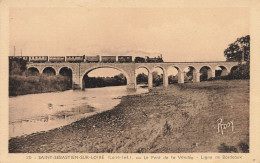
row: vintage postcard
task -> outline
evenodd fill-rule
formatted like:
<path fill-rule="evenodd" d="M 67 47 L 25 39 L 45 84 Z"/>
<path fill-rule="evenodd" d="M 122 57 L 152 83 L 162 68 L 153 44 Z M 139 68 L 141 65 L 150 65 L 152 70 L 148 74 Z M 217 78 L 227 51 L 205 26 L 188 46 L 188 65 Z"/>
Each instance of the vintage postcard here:
<path fill-rule="evenodd" d="M 220 1 L 210 2 L 201 0 L 197 3 L 190 1 L 109 1 L 31 1 L 1 0 L 0 5 L 0 49 L 1 89 L 0 120 L 1 124 L 0 141 L 0 162 L 30 161 L 35 162 L 87 162 L 159 162 L 200 162 L 205 160 L 209 162 L 247 162 L 260 163 L 259 151 L 259 97 L 258 72 L 260 29 L 259 17 L 260 1 Z"/>

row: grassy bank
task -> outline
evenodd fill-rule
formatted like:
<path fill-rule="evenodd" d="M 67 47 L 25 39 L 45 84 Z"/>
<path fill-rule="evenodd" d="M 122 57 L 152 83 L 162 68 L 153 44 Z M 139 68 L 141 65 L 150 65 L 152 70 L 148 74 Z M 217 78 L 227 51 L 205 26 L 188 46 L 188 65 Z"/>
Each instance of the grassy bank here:
<path fill-rule="evenodd" d="M 34 153 L 49 152 L 87 152 L 94 153 L 104 152 L 131 153 L 154 152 L 158 153 L 199 152 L 248 152 L 247 146 L 249 142 L 249 80 L 230 80 L 228 81 L 216 81 L 175 85 L 170 85 L 168 89 L 155 88 L 150 92 L 145 94 L 128 96 L 122 98 L 122 102 L 113 109 L 76 122 L 64 127 L 41 133 L 34 134 L 9 140 L 9 152 L 15 153 L 24 152 Z M 218 127 L 216 122 L 218 118 L 223 118 L 223 124 L 233 120 L 234 127 L 233 133 L 229 127 L 225 130 L 223 135 L 217 132 Z"/>
<path fill-rule="evenodd" d="M 9 96 L 23 95 L 28 94 L 41 93 L 58 91 L 62 91 L 66 90 L 71 89 L 71 81 L 68 77 L 59 75 L 51 76 L 44 75 L 34 76 L 15 75 L 11 75 L 9 78 Z"/>

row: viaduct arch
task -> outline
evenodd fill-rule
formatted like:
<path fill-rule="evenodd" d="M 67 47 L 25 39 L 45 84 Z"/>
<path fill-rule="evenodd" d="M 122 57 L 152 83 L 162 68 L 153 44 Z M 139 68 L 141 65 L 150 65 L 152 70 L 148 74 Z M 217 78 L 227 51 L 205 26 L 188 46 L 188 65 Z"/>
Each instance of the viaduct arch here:
<path fill-rule="evenodd" d="M 84 88 L 84 84 L 83 82 L 85 75 L 86 75 L 92 71 L 97 69 L 104 68 L 110 68 L 115 69 L 123 73 L 125 76 L 127 80 L 127 84 L 128 86 L 129 77 L 127 73 L 122 69 L 114 66 L 109 65 L 107 66 L 95 66 L 88 69 L 84 71 L 80 77 L 81 84 L 81 88 Z"/>

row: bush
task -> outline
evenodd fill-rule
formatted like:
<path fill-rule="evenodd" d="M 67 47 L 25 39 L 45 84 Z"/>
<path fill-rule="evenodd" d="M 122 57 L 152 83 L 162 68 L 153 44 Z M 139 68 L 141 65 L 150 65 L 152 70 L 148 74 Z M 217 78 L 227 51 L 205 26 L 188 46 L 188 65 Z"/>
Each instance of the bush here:
<path fill-rule="evenodd" d="M 48 76 L 44 75 L 36 76 L 27 76 L 29 77 L 18 75 L 11 75 L 9 78 L 9 96 L 13 96 L 20 95 L 35 93 L 40 93 L 56 91 L 62 91 L 66 90 L 71 89 L 71 87 L 70 80 L 66 77 L 58 75 L 59 76 Z"/>
<path fill-rule="evenodd" d="M 249 146 L 248 144 L 244 142 L 240 142 L 237 146 L 228 146 L 224 143 L 220 144 L 220 146 L 218 148 L 219 152 L 222 153 L 239 153 L 237 152 L 245 153 L 249 153 Z M 242 151 L 237 150 L 239 149 Z"/>
<path fill-rule="evenodd" d="M 249 153 L 249 145 L 246 143 L 242 142 L 241 141 L 238 145 L 240 149 L 240 151 L 241 149 L 243 153 Z"/>
<path fill-rule="evenodd" d="M 246 64 L 241 65 L 240 64 L 238 68 L 228 75 L 229 76 L 231 77 L 229 78 L 238 79 L 249 79 L 250 77 L 250 66 L 248 61 Z"/>
<path fill-rule="evenodd" d="M 239 65 L 237 69 L 232 72 L 231 72 L 226 76 L 220 76 L 208 79 L 209 81 L 216 80 L 225 80 L 240 79 L 250 79 L 250 65 L 248 61 L 246 64 Z"/>
<path fill-rule="evenodd" d="M 222 143 L 218 148 L 219 152 L 222 153 L 237 153 L 238 152 L 236 147 L 232 146 L 228 146 L 224 143 Z"/>

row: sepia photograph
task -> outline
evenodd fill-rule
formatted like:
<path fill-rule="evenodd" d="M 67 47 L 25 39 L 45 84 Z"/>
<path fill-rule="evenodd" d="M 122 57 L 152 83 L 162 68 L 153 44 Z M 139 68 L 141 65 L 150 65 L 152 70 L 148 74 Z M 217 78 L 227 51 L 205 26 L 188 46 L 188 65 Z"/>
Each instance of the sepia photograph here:
<path fill-rule="evenodd" d="M 250 57 L 251 52 L 250 43 L 255 33 L 251 33 L 251 18 L 252 12 L 249 7 L 201 6 L 197 7 L 151 6 L 147 5 L 133 6 L 121 6 L 83 5 L 78 4 L 69 6 L 33 6 L 19 5 L 10 7 L 6 10 L 7 34 L 9 38 L 6 55 L 1 55 L 1 60 L 8 61 L 6 72 L 7 85 L 6 125 L 7 149 L 7 154 L 94 154 L 95 159 L 104 159 L 105 154 L 113 153 L 118 155 L 108 155 L 107 160 L 120 159 L 137 160 L 138 158 L 128 154 L 173 154 L 170 159 L 218 159 L 218 157 L 188 155 L 183 156 L 175 154 L 198 154 L 202 153 L 227 154 L 220 158 L 236 160 L 243 158 L 239 154 L 249 154 L 253 151 L 251 139 L 252 132 L 251 114 L 251 89 L 252 67 L 249 62 L 255 57 Z M 52 155 L 26 155 L 25 159 L 35 160 L 58 159 Z M 60 159 L 89 159 L 93 155 L 60 155 Z M 167 159 L 159 155 L 152 155 L 149 159 Z M 260 160 L 252 159 L 256 163 Z"/>
<path fill-rule="evenodd" d="M 250 55 L 249 12 L 247 8 L 175 8 L 94 8 L 88 9 L 80 8 L 11 8 L 9 14 L 10 29 L 9 74 L 9 153 L 16 153 L 69 153 L 73 152 L 96 153 L 168 153 L 219 152 L 228 153 L 232 152 L 249 153 L 249 101 Z"/>

